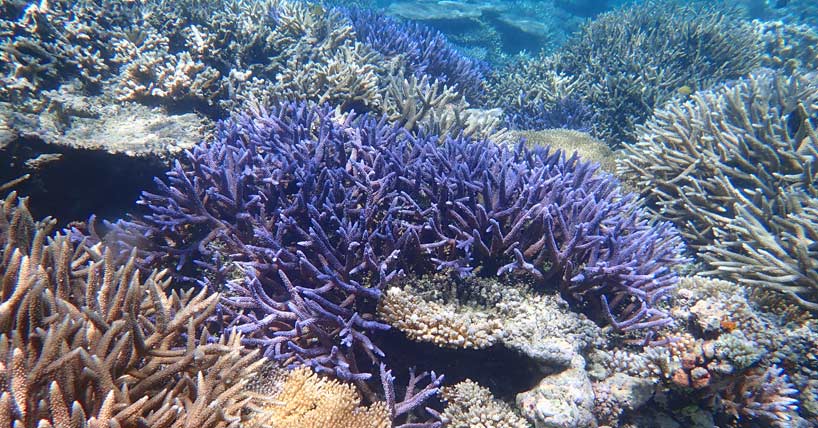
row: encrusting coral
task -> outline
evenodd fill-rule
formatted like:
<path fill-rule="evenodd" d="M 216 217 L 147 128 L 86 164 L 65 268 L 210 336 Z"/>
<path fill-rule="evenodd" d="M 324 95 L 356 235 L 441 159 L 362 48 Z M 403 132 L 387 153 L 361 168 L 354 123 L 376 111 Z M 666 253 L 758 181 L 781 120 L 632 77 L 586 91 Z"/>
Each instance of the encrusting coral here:
<path fill-rule="evenodd" d="M 510 284 L 500 280 L 476 277 L 459 278 L 451 272 L 444 271 L 392 286 L 385 292 L 378 309 L 379 318 L 406 334 L 410 340 L 432 343 L 440 347 L 460 349 L 482 349 L 501 344 L 533 360 L 547 371 L 567 367 L 574 355 L 585 350 L 599 338 L 599 327 L 581 314 L 571 312 L 567 303 L 558 296 L 539 294 L 524 284 Z"/>
<path fill-rule="evenodd" d="M 689 102 L 670 104 L 659 110 L 640 132 L 639 141 L 628 148 L 618 167 L 622 177 L 633 182 L 659 214 L 677 224 L 690 246 L 697 250 L 710 267 L 710 273 L 751 286 L 780 292 L 807 308 L 818 311 L 818 267 L 814 246 L 818 238 L 818 193 L 814 185 L 814 166 L 818 153 L 818 136 L 815 125 L 818 114 L 818 84 L 814 73 L 762 70 L 736 82 L 715 89 L 694 94 Z"/>
<path fill-rule="evenodd" d="M 122 264 L 115 263 L 113 253 L 100 246 L 73 242 L 65 235 L 49 235 L 54 223 L 48 219 L 35 223 L 28 212 L 25 201 L 12 194 L 3 201 L 0 223 L 0 361 L 0 426 L 40 427 L 65 426 L 237 427 L 249 397 L 244 391 L 245 384 L 257 367 L 257 351 L 244 351 L 239 334 L 214 339 L 205 328 L 206 319 L 214 314 L 218 295 L 207 296 L 206 291 L 167 292 L 170 281 L 166 272 L 154 272 L 143 279 L 132 256 Z"/>

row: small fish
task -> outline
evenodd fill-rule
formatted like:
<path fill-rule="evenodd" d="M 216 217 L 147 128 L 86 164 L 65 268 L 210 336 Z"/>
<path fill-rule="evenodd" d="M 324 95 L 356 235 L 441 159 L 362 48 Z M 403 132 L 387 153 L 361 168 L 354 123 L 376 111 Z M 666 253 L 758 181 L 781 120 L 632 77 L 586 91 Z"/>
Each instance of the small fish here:
<path fill-rule="evenodd" d="M 788 0 L 777 0 L 775 4 L 775 8 L 781 8 L 787 6 L 788 2 Z"/>
<path fill-rule="evenodd" d="M 691 87 L 687 85 L 683 85 L 677 89 L 677 91 L 680 95 L 685 96 L 689 96 L 693 91 Z"/>
<path fill-rule="evenodd" d="M 309 8 L 310 12 L 314 15 L 323 15 L 325 12 L 324 8 L 319 4 L 310 4 Z"/>

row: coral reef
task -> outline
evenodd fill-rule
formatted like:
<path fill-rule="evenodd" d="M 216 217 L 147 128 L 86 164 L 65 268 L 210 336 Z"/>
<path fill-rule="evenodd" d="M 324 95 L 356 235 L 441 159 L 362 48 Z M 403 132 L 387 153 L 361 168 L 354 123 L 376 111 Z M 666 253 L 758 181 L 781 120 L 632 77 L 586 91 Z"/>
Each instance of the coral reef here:
<path fill-rule="evenodd" d="M 566 97 L 556 101 L 553 106 L 548 106 L 544 101 L 533 102 L 523 99 L 510 106 L 504 111 L 507 128 L 515 130 L 537 130 L 561 128 L 582 131 L 590 131 L 593 125 L 594 115 L 590 107 L 582 99 L 575 97 Z M 520 98 L 526 98 L 529 94 L 521 94 Z"/>
<path fill-rule="evenodd" d="M 578 355 L 573 357 L 569 368 L 552 375 L 545 377 L 533 390 L 517 395 L 517 404 L 522 414 L 538 428 L 591 428 L 596 426 L 596 421 L 593 414 L 594 404 L 594 393 L 591 382 L 585 370 L 585 361 Z"/>
<path fill-rule="evenodd" d="M 797 409 L 797 400 L 793 397 L 797 392 L 788 381 L 780 368 L 772 366 L 761 373 L 750 373 L 740 379 L 741 380 L 724 391 L 721 396 L 721 404 L 727 412 L 737 419 L 746 418 L 764 421 L 772 426 L 781 427 L 790 426 L 791 416 Z"/>
<path fill-rule="evenodd" d="M 183 115 L 196 113 L 213 120 L 261 99 L 263 103 L 296 99 L 332 104 L 345 111 L 385 113 L 397 121 L 396 112 L 404 112 L 410 104 L 424 115 L 441 117 L 449 123 L 442 131 L 465 132 L 488 137 L 500 123 L 466 118 L 473 115 L 463 97 L 480 93 L 485 66 L 456 52 L 438 31 L 403 24 L 375 15 L 352 21 L 338 11 L 287 0 L 266 0 L 262 2 L 221 0 L 168 2 L 154 0 L 141 2 L 84 0 L 72 9 L 73 2 L 61 0 L 27 6 L 12 1 L 1 9 L 0 22 L 7 37 L 2 43 L 0 102 L 4 103 L 2 119 L 12 132 L 1 138 L 39 137 L 40 129 L 46 129 L 48 141 L 76 140 L 90 128 L 105 128 L 109 123 L 97 125 L 95 121 L 111 121 L 106 108 L 130 109 L 130 102 L 163 109 L 153 113 L 184 126 L 190 122 Z M 380 22 L 398 31 L 390 42 L 385 36 L 378 38 L 368 24 Z M 416 78 L 408 95 L 403 90 L 404 76 Z M 426 96 L 435 97 L 446 93 L 435 105 L 428 105 Z M 357 36 L 353 23 L 357 23 L 362 35 Z M 203 137 L 202 127 L 195 139 Z M 41 120 L 50 120 L 40 128 Z"/>
<path fill-rule="evenodd" d="M 26 201 L 12 193 L 3 203 L 0 215 L 0 271 L 2 275 L 0 294 L 0 424 L 7 426 L 130 426 L 180 427 L 185 426 L 220 427 L 239 426 L 241 412 L 249 401 L 243 387 L 257 367 L 257 351 L 247 352 L 240 346 L 241 335 L 213 337 L 207 333 L 206 321 L 215 311 L 218 295 L 207 296 L 207 291 L 168 292 L 170 281 L 165 272 L 154 272 L 142 279 L 132 255 L 124 264 L 116 264 L 112 252 L 98 245 L 73 244 L 64 234 L 49 235 L 55 221 L 49 219 L 34 223 L 26 207 Z"/>
<path fill-rule="evenodd" d="M 529 428 L 530 426 L 525 420 L 514 412 L 511 406 L 494 398 L 489 390 L 470 380 L 466 380 L 451 386 L 443 388 L 441 394 L 447 405 L 443 415 L 448 421 L 448 426 L 455 428 Z"/>
<path fill-rule="evenodd" d="M 576 94 L 588 103 L 597 115 L 593 134 L 612 145 L 635 141 L 635 127 L 648 119 L 654 109 L 674 97 L 680 88 L 687 87 L 694 91 L 708 88 L 714 84 L 746 74 L 759 64 L 761 56 L 761 45 L 751 25 L 742 21 L 736 11 L 708 4 L 670 1 L 649 1 L 627 6 L 601 15 L 583 27 L 580 34 L 568 42 L 563 50 L 556 54 L 554 64 L 557 72 L 574 75 L 581 85 Z"/>
<path fill-rule="evenodd" d="M 583 316 L 571 311 L 565 301 L 557 296 L 537 294 L 527 286 L 520 284 L 509 284 L 491 279 L 475 277 L 459 278 L 450 271 L 420 278 L 413 278 L 401 286 L 394 286 L 388 289 L 378 309 L 378 316 L 387 323 L 405 333 L 412 340 L 429 342 L 441 347 L 468 349 L 481 349 L 500 344 L 532 359 L 546 372 L 568 367 L 573 356 L 585 350 L 599 338 L 598 326 Z"/>
<path fill-rule="evenodd" d="M 358 38 L 376 51 L 388 58 L 400 57 L 406 74 L 421 78 L 425 75 L 443 85 L 456 88 L 469 100 L 480 97 L 484 88 L 483 75 L 489 70 L 487 65 L 464 56 L 451 47 L 440 32 L 413 22 L 405 22 L 371 11 L 354 9 L 349 11 L 348 16 Z"/>
<path fill-rule="evenodd" d="M 709 415 L 710 423 L 740 426 L 805 426 L 816 422 L 812 396 L 815 386 L 810 379 L 816 374 L 816 365 L 809 355 L 813 346 L 806 344 L 817 336 L 810 321 L 794 324 L 783 316 L 762 311 L 749 291 L 737 283 L 700 276 L 682 278 L 670 309 L 678 322 L 666 332 L 673 339 L 664 345 L 635 350 L 595 348 L 589 355 L 589 374 L 594 381 L 597 403 L 595 412 L 601 422 L 615 421 L 621 424 L 632 422 L 649 408 L 622 407 L 623 402 L 615 399 L 610 384 L 614 377 L 626 375 L 641 383 L 638 387 L 642 392 L 632 397 L 651 395 L 652 418 L 659 418 L 663 414 L 671 414 L 679 421 L 689 421 Z M 699 409 L 693 412 L 680 411 L 686 407 Z"/>
<path fill-rule="evenodd" d="M 382 353 L 368 333 L 389 327 L 373 318 L 374 307 L 389 283 L 397 277 L 448 268 L 463 276 L 477 270 L 483 275 L 517 275 L 530 278 L 537 286 L 558 289 L 567 299 L 587 305 L 592 316 L 623 331 L 652 330 L 671 321 L 657 306 L 677 281 L 673 267 L 683 260 L 681 242 L 669 223 L 652 223 L 630 195 L 619 195 L 615 179 L 559 152 L 512 150 L 460 137 L 439 145 L 437 138 L 419 137 L 370 118 L 336 117 L 331 109 L 302 104 L 287 104 L 273 110 L 251 112 L 221 127 L 218 140 L 200 145 L 168 173 L 169 185 L 158 180 L 158 193 L 145 193 L 141 201 L 149 213 L 131 222 L 120 222 L 108 237 L 142 249 L 145 263 L 175 266 L 182 276 L 196 265 L 205 269 L 208 287 L 227 290 L 222 301 L 233 328 L 248 335 L 244 343 L 265 348 L 265 356 L 302 363 L 345 380 L 363 381 L 370 376 L 356 353 L 377 364 Z"/>
<path fill-rule="evenodd" d="M 762 66 L 787 69 L 791 71 L 797 68 L 802 68 L 806 70 L 818 70 L 818 30 L 809 26 L 784 23 L 780 21 L 754 21 L 754 25 L 759 33 L 764 46 L 764 54 L 762 60 Z"/>
<path fill-rule="evenodd" d="M 616 155 L 608 145 L 585 132 L 567 129 L 547 129 L 539 131 L 511 131 L 507 133 L 506 142 L 513 143 L 524 140 L 527 147 L 531 148 L 538 147 L 549 147 L 553 150 L 560 150 L 569 154 L 577 153 L 580 159 L 584 161 L 597 163 L 602 171 L 613 174 L 616 169 Z"/>
<path fill-rule="evenodd" d="M 360 405 L 361 400 L 354 386 L 333 380 L 321 378 L 308 368 L 299 368 L 287 373 L 275 393 L 267 397 L 255 410 L 246 426 L 254 427 L 307 428 L 388 428 L 392 426 L 389 412 L 384 402 L 378 402 L 366 407 Z"/>
<path fill-rule="evenodd" d="M 818 195 L 812 185 L 813 165 L 818 147 L 815 125 L 818 114 L 818 88 L 814 74 L 774 72 L 768 70 L 755 73 L 749 77 L 713 90 L 694 94 L 690 102 L 672 104 L 658 111 L 640 132 L 639 141 L 628 149 L 619 166 L 623 177 L 634 182 L 659 214 L 677 224 L 689 243 L 710 266 L 710 273 L 748 285 L 778 291 L 807 308 L 818 309 L 818 283 L 814 251 L 816 235 L 816 203 Z"/>

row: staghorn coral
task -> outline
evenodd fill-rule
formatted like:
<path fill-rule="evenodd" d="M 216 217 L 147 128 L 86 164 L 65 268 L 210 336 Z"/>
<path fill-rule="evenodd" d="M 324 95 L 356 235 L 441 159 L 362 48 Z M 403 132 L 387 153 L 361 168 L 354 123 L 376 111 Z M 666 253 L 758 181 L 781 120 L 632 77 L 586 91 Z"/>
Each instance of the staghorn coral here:
<path fill-rule="evenodd" d="M 140 253 L 146 265 L 174 266 L 181 277 L 203 268 L 209 288 L 226 290 L 222 302 L 231 327 L 247 335 L 244 343 L 265 348 L 265 355 L 293 364 L 302 364 L 362 386 L 383 354 L 369 334 L 389 327 L 372 316 L 377 303 L 392 279 L 449 267 L 459 275 L 511 275 L 531 278 L 537 286 L 559 289 L 567 299 L 587 304 L 593 316 L 624 331 L 653 329 L 671 321 L 657 306 L 677 280 L 672 267 L 683 260 L 681 243 L 670 224 L 652 222 L 629 195 L 620 195 L 613 177 L 596 172 L 594 166 L 557 152 L 513 150 L 460 137 L 439 145 L 437 136 L 414 136 L 397 127 L 365 117 L 337 116 L 329 108 L 294 102 L 269 111 L 253 111 L 223 124 L 215 141 L 202 143 L 168 173 L 168 184 L 157 180 L 158 191 L 142 195 L 147 215 L 113 225 L 108 239 L 146 250 Z"/>
<path fill-rule="evenodd" d="M 782 68 L 792 70 L 800 67 L 806 70 L 818 70 L 818 31 L 810 26 L 790 24 L 779 21 L 754 21 L 753 24 L 759 33 L 764 46 L 764 54 L 762 60 L 762 65 L 767 67 Z"/>
<path fill-rule="evenodd" d="M 558 100 L 551 106 L 542 101 L 537 102 L 523 99 L 505 109 L 505 124 L 509 129 L 518 130 L 567 129 L 587 132 L 591 130 L 595 116 L 590 107 L 581 98 L 569 96 Z M 520 98 L 525 98 L 530 95 L 521 92 Z"/>
<path fill-rule="evenodd" d="M 105 24 L 113 24 L 121 20 L 124 14 L 122 8 L 105 8 L 95 0 L 83 0 L 78 2 L 55 1 L 51 2 L 27 3 L 15 1 L 4 2 L 0 10 L 0 19 L 3 37 L 0 46 L 0 99 L 22 102 L 44 90 L 53 89 L 66 78 L 77 77 L 85 86 L 98 87 L 104 78 L 109 77 L 116 65 L 106 37 L 109 33 Z"/>
<path fill-rule="evenodd" d="M 489 70 L 487 65 L 462 55 L 449 45 L 445 37 L 438 31 L 414 22 L 403 22 L 382 14 L 369 10 L 351 9 L 346 12 L 359 39 L 387 58 L 399 57 L 402 64 L 404 73 L 420 78 L 427 76 L 441 84 L 455 89 L 469 100 L 473 101 L 482 96 L 484 90 L 483 77 Z"/>
<path fill-rule="evenodd" d="M 649 118 L 654 109 L 672 98 L 680 88 L 687 87 L 695 91 L 707 88 L 717 83 L 744 75 L 759 64 L 761 57 L 761 44 L 751 26 L 740 19 L 740 14 L 735 10 L 710 4 L 670 1 L 643 2 L 622 7 L 614 11 L 602 14 L 584 26 L 579 35 L 567 42 L 564 49 L 553 58 L 555 71 L 574 75 L 581 85 L 574 94 L 582 98 L 597 115 L 593 134 L 612 145 L 635 141 L 635 127 Z"/>
<path fill-rule="evenodd" d="M 13 193 L 4 201 L 0 215 L 0 243 L 2 247 L 0 289 L 0 425 L 29 427 L 86 425 L 91 427 L 114 426 L 137 426 L 174 427 L 191 426 L 216 427 L 239 426 L 240 414 L 250 398 L 243 391 L 245 384 L 256 368 L 256 352 L 245 352 L 240 344 L 240 335 L 211 338 L 203 324 L 214 313 L 218 295 L 207 297 L 205 292 L 166 292 L 170 282 L 165 273 L 155 272 L 142 279 L 132 255 L 124 264 L 116 264 L 112 253 L 99 245 L 74 244 L 62 234 L 48 236 L 54 222 L 49 219 L 35 223 L 28 212 L 24 198 L 17 201 Z"/>
<path fill-rule="evenodd" d="M 490 390 L 468 379 L 454 385 L 443 388 L 441 394 L 447 405 L 443 415 L 449 422 L 447 426 L 454 428 L 527 428 L 531 426 L 507 404 L 494 398 Z"/>
<path fill-rule="evenodd" d="M 579 121 L 566 120 L 565 115 L 560 113 L 558 105 L 566 100 L 579 100 L 578 95 L 581 84 L 577 78 L 571 75 L 555 71 L 556 66 L 554 58 L 541 54 L 535 57 L 520 55 L 515 57 L 504 67 L 496 69 L 487 76 L 487 88 L 486 95 L 478 100 L 481 106 L 498 107 L 504 109 L 504 120 L 510 128 L 524 130 L 535 128 L 545 129 L 572 122 L 584 127 L 592 115 L 586 115 L 583 108 L 577 109 L 570 110 Z"/>
<path fill-rule="evenodd" d="M 634 182 L 659 214 L 677 224 L 689 243 L 709 266 L 709 274 L 731 279 L 750 286 L 778 291 L 806 308 L 818 310 L 818 274 L 813 253 L 818 229 L 818 194 L 812 184 L 818 145 L 815 124 L 818 117 L 818 87 L 814 74 L 773 72 L 766 69 L 747 78 L 711 91 L 694 94 L 690 102 L 671 104 L 657 114 L 640 132 L 639 141 L 628 148 L 618 167 L 623 177 Z"/>

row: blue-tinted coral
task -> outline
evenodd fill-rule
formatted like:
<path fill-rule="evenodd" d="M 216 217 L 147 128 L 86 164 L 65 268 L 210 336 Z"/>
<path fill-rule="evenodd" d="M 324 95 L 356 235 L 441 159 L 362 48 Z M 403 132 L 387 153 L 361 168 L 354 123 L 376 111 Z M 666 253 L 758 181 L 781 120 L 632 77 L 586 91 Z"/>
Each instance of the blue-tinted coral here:
<path fill-rule="evenodd" d="M 528 100 L 525 94 L 521 93 L 517 104 L 504 107 L 505 119 L 505 125 L 508 129 L 521 130 L 568 129 L 589 132 L 593 126 L 594 114 L 590 106 L 578 97 L 570 96 L 560 99 L 553 105 L 549 105 L 542 101 L 534 101 Z"/>
<path fill-rule="evenodd" d="M 656 305 L 678 281 L 671 267 L 682 260 L 680 239 L 670 223 L 652 223 L 631 195 L 621 195 L 614 177 L 597 171 L 596 165 L 544 150 L 510 149 L 461 137 L 439 144 L 437 136 L 413 136 L 402 129 L 368 117 L 336 117 L 331 108 L 288 103 L 270 111 L 256 111 L 222 124 L 214 141 L 200 144 L 170 171 L 156 193 L 145 193 L 141 201 L 149 213 L 134 221 L 117 224 L 111 237 L 141 246 L 147 262 L 170 261 L 181 271 L 192 263 L 204 268 L 207 285 L 224 290 L 222 311 L 230 327 L 246 334 L 245 344 L 262 347 L 268 357 L 309 365 L 315 370 L 362 383 L 384 355 L 371 333 L 389 328 L 375 319 L 374 310 L 384 288 L 396 277 L 445 269 L 464 275 L 521 275 L 541 287 L 555 287 L 572 299 L 590 307 L 620 330 L 651 329 L 671 321 Z"/>
<path fill-rule="evenodd" d="M 371 10 L 352 9 L 345 11 L 359 39 L 378 52 L 388 57 L 404 56 L 406 71 L 419 77 L 425 74 L 437 79 L 449 86 L 456 85 L 459 91 L 470 101 L 477 99 L 484 91 L 483 77 L 488 71 L 488 64 L 464 56 L 450 45 L 443 34 L 432 28 L 413 22 L 404 22 Z"/>

